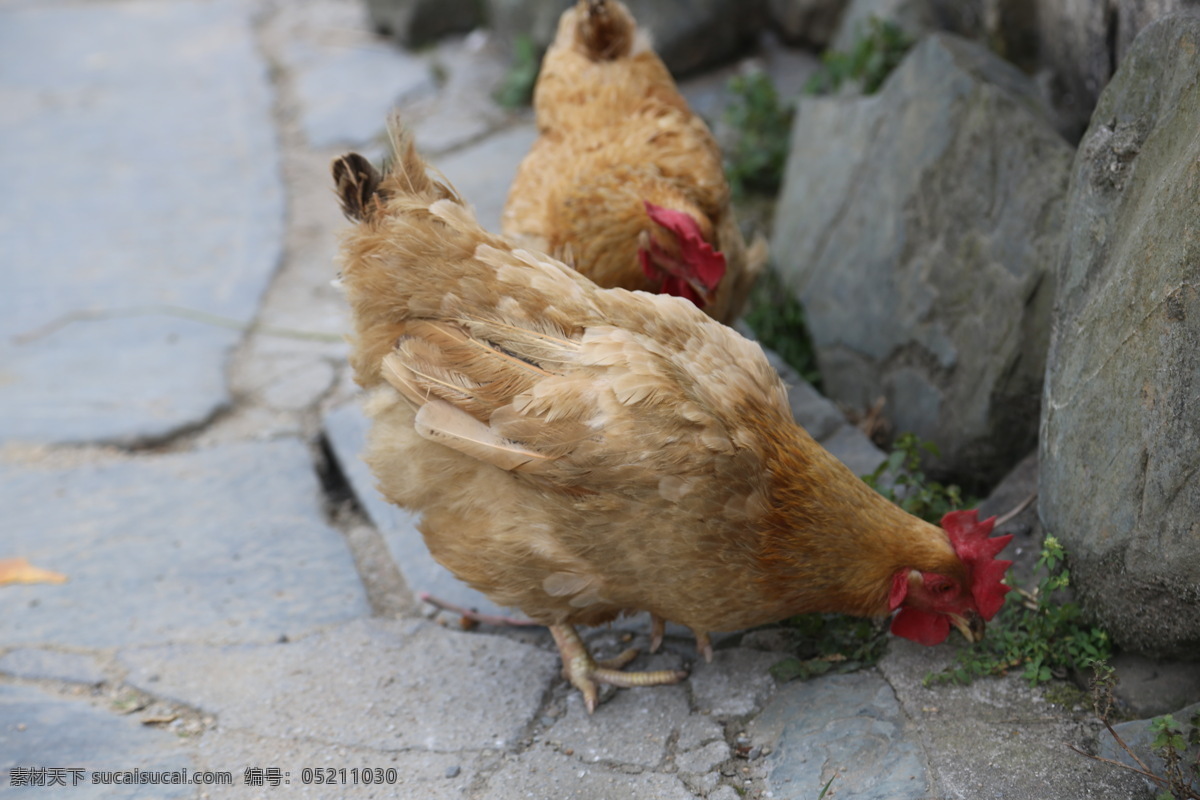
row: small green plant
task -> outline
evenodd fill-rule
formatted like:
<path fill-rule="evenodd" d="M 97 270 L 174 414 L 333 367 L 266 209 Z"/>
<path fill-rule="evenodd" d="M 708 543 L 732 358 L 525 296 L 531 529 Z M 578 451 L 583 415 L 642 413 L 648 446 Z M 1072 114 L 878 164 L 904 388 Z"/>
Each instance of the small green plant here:
<path fill-rule="evenodd" d="M 913 433 L 903 433 L 895 439 L 892 451 L 886 460 L 879 465 L 873 473 L 863 476 L 863 480 L 878 492 L 908 512 L 937 525 L 946 513 L 964 507 L 964 501 L 960 487 L 929 480 L 921 469 L 922 451 L 938 456 L 938 449 L 933 442 L 923 441 Z"/>
<path fill-rule="evenodd" d="M 1008 594 L 1006 604 L 992 623 L 985 639 L 959 651 L 956 665 L 926 676 L 924 684 L 952 682 L 965 684 L 980 676 L 1005 674 L 1019 668 L 1030 685 L 1035 686 L 1106 660 L 1111 653 L 1111 643 L 1107 633 L 1099 628 L 1083 624 L 1077 603 L 1057 603 L 1052 595 L 1069 585 L 1069 573 L 1063 565 L 1064 551 L 1055 537 L 1046 537 L 1036 569 L 1042 574 L 1038 587 L 1033 593 L 1017 588 Z"/>
<path fill-rule="evenodd" d="M 865 94 L 873 94 L 878 91 L 886 78 L 901 61 L 914 42 L 905 32 L 892 22 L 872 16 L 867 19 L 867 28 L 854 42 L 848 51 L 827 51 L 822 58 L 822 68 L 811 77 L 804 90 L 811 94 L 826 94 L 836 92 L 847 82 L 857 82 Z"/>
<path fill-rule="evenodd" d="M 1150 730 L 1155 736 L 1151 744 L 1152 750 L 1163 760 L 1166 789 L 1157 796 L 1156 800 L 1189 800 L 1200 797 L 1200 785 L 1195 780 L 1200 777 L 1200 752 L 1196 754 L 1196 759 L 1190 766 L 1191 775 L 1188 775 L 1183 766 L 1188 743 L 1181 728 L 1170 713 L 1153 719 L 1150 724 Z M 1197 730 L 1194 726 L 1191 733 L 1196 736 Z"/>
<path fill-rule="evenodd" d="M 1149 732 L 1154 735 L 1149 748 L 1163 761 L 1164 774 L 1157 774 L 1127 743 L 1112 725 L 1111 716 L 1114 707 L 1113 692 L 1116 682 L 1115 671 L 1106 665 L 1096 665 L 1092 686 L 1096 713 L 1114 741 L 1135 765 L 1086 752 L 1070 744 L 1072 750 L 1093 760 L 1139 774 L 1155 784 L 1162 790 L 1156 796 L 1156 800 L 1200 800 L 1200 711 L 1192 715 L 1190 722 L 1190 729 L 1186 737 L 1173 716 L 1169 714 L 1154 718 L 1148 725 Z M 1189 757 L 1187 750 L 1190 746 L 1197 747 L 1185 769 L 1182 765 Z"/>
<path fill-rule="evenodd" d="M 735 195 L 740 197 L 748 191 L 771 195 L 779 190 L 789 148 L 791 124 L 794 111 L 793 104 L 782 102 L 770 77 L 761 71 L 749 75 L 733 77 L 727 86 L 734 99 L 725 112 L 726 121 L 736 132 L 736 138 L 726 156 L 726 173 Z"/>
<path fill-rule="evenodd" d="M 497 102 L 505 108 L 513 109 L 529 105 L 532 100 L 533 92 L 540 67 L 540 55 L 538 47 L 531 36 L 523 34 L 517 36 L 513 44 L 513 55 L 510 67 L 494 96 Z"/>
<path fill-rule="evenodd" d="M 888 623 L 836 614 L 813 614 L 797 615 L 785 621 L 784 626 L 793 636 L 794 655 L 773 665 L 770 672 L 777 680 L 784 682 L 796 679 L 805 680 L 825 674 L 850 672 L 876 663 L 886 650 Z"/>
<path fill-rule="evenodd" d="M 774 351 L 804 379 L 820 389 L 820 375 L 811 338 L 806 325 L 803 307 L 773 270 L 767 270 L 759 279 L 752 290 L 744 319 L 761 343 Z"/>

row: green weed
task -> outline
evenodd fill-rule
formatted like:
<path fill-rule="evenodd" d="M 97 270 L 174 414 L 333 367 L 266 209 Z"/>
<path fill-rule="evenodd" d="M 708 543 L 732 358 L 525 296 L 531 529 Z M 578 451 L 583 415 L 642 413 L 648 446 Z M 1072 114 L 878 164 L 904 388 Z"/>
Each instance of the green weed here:
<path fill-rule="evenodd" d="M 1046 537 L 1036 569 L 1041 576 L 1037 589 L 1031 592 L 1017 588 L 1010 592 L 1005 605 L 991 624 L 985 639 L 959 651 L 954 666 L 926 676 L 924 684 L 953 682 L 965 684 L 980 676 L 1006 674 L 1018 668 L 1032 687 L 1106 660 L 1111 655 L 1111 641 L 1103 629 L 1083 623 L 1078 605 L 1074 603 L 1059 603 L 1054 598 L 1055 593 L 1069 585 L 1069 572 L 1063 565 L 1064 551 L 1055 537 Z"/>
<path fill-rule="evenodd" d="M 904 433 L 896 438 L 891 454 L 871 474 L 863 476 L 864 481 L 882 495 L 895 503 L 909 513 L 935 524 L 939 523 L 944 514 L 965 507 L 961 489 L 955 485 L 947 485 L 929 480 L 921 469 L 922 451 L 938 456 L 938 449 L 933 442 L 920 440 L 914 433 Z"/>
<path fill-rule="evenodd" d="M 1186 739 L 1181 727 L 1170 713 L 1150 720 L 1150 730 L 1155 736 L 1150 747 L 1163 760 L 1165 790 L 1157 795 L 1156 800 L 1189 800 L 1200 799 L 1200 755 L 1200 750 L 1195 754 L 1195 758 L 1185 771 L 1184 764 L 1189 741 L 1193 743 L 1200 741 L 1200 731 L 1196 727 L 1200 714 L 1193 718 L 1193 725 L 1190 735 Z"/>
<path fill-rule="evenodd" d="M 803 307 L 773 270 L 767 270 L 758 280 L 751 293 L 744 319 L 761 343 L 774 351 L 799 373 L 801 377 L 820 389 L 820 375 L 812 341 L 806 325 Z"/>
<path fill-rule="evenodd" d="M 733 77 L 728 87 L 733 99 L 725 114 L 726 121 L 736 133 L 736 139 L 726 155 L 726 173 L 734 194 L 739 197 L 748 192 L 773 195 L 780 187 L 790 144 L 790 135 L 794 106 L 781 100 L 771 78 L 764 73 L 757 72 L 749 75 Z"/>
<path fill-rule="evenodd" d="M 825 674 L 850 672 L 876 663 L 885 652 L 887 639 L 887 622 L 833 614 L 806 614 L 789 618 L 783 625 L 793 636 L 794 655 L 772 666 L 770 672 L 777 680 L 784 682 L 796 679 L 805 680 Z"/>
<path fill-rule="evenodd" d="M 499 104 L 508 109 L 514 109 L 531 104 L 533 92 L 540 67 L 541 54 L 532 37 L 523 34 L 517 36 L 513 44 L 512 63 L 502 82 L 493 96 Z"/>
<path fill-rule="evenodd" d="M 1095 712 L 1115 742 L 1136 765 L 1102 757 L 1068 745 L 1075 752 L 1096 761 L 1139 774 L 1158 786 L 1161 791 L 1156 796 L 1156 800 L 1200 800 L 1200 711 L 1192 715 L 1188 735 L 1184 735 L 1181 727 L 1170 714 L 1152 719 L 1147 727 L 1154 736 L 1149 748 L 1163 761 L 1163 774 L 1158 774 L 1124 740 L 1113 726 L 1111 720 L 1114 704 L 1113 693 L 1116 683 L 1115 671 L 1106 664 L 1098 664 L 1093 667 L 1095 673 L 1092 684 Z M 1195 752 L 1188 754 L 1188 747 L 1196 747 Z M 1190 756 L 1190 761 L 1184 769 L 1183 764 Z"/>
<path fill-rule="evenodd" d="M 1053 537 L 1046 537 L 1038 564 L 1039 585 L 1032 593 L 1017 587 L 1007 595 L 1006 604 L 991 623 L 985 639 L 957 652 L 955 665 L 925 677 L 925 685 L 952 682 L 966 684 L 983 675 L 1003 675 L 1020 667 L 1023 677 L 1034 686 L 1108 659 L 1112 645 L 1105 631 L 1082 623 L 1079 605 L 1059 602 L 1053 596 L 1069 585 L 1069 571 L 1065 568 L 1063 546 Z M 977 503 L 965 500 L 959 487 L 928 480 L 920 468 L 922 450 L 937 455 L 937 447 L 907 432 L 896 439 L 891 455 L 871 474 L 863 477 L 865 482 L 910 513 L 937 525 L 945 513 Z"/>
<path fill-rule="evenodd" d="M 886 78 L 900 62 L 915 42 L 894 23 L 871 16 L 868 20 L 867 28 L 854 42 L 848 51 L 827 51 L 822 58 L 822 68 L 806 83 L 805 91 L 811 94 L 825 94 L 837 92 L 845 83 L 852 82 L 859 84 L 863 93 L 870 94 L 877 92 Z"/>

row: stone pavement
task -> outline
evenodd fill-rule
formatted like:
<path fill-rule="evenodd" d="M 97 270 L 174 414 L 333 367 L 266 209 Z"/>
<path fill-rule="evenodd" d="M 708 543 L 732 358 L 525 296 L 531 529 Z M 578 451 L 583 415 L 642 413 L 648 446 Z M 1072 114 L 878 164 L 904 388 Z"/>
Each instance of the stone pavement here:
<path fill-rule="evenodd" d="M 1143 790 L 1137 782 L 1073 754 L 1064 745 L 1097 738 L 1084 713 L 1052 705 L 1014 679 L 926 690 L 919 679 L 953 652 L 896 641 L 877 669 L 777 686 L 767 670 L 785 654 L 725 636 L 713 664 L 697 663 L 688 639 L 671 635 L 663 654 L 641 657 L 634 667 L 692 666 L 691 678 L 679 686 L 618 691 L 590 718 L 559 676 L 556 652 L 542 629 L 458 630 L 420 608 L 413 593 L 428 590 L 466 605 L 491 607 L 431 562 L 407 513 L 382 503 L 357 455 L 364 430 L 345 363 L 343 302 L 330 283 L 341 220 L 329 187 L 328 162 L 347 147 L 379 156 L 386 114 L 396 105 L 426 151 L 495 228 L 508 182 L 534 135 L 528 114 L 504 112 L 489 97 L 505 66 L 481 34 L 411 55 L 369 34 L 357 0 L 94 0 L 0 0 L 0 251 L 6 288 L 0 295 L 0 558 L 19 557 L 67 576 L 67 583 L 0 586 L 0 796 L 17 798 L 392 797 L 435 798 L 815 798 L 832 778 L 827 798 L 1127 798 Z M 870 470 L 880 454 L 809 386 L 797 382 L 792 398 L 799 420 L 858 472 Z M 181 769 L 235 785 L 92 783 L 94 775 Z M 600 655 L 648 641 L 643 619 L 588 634 Z M 696 107 L 719 117 L 728 70 L 692 80 L 685 88 Z M 798 88 L 813 60 L 772 49 L 764 62 L 784 87 Z"/>

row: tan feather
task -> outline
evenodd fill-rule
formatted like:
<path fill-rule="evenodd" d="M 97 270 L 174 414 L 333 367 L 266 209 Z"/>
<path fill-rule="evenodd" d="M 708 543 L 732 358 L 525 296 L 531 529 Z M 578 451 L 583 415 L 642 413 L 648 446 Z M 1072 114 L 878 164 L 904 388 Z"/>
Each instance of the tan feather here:
<path fill-rule="evenodd" d="M 381 367 L 381 374 L 387 382 L 415 406 L 420 407 L 430 398 L 427 392 L 422 392 L 413 379 L 411 374 L 404 364 L 403 360 L 393 354 L 389 354 L 383 360 Z"/>
<path fill-rule="evenodd" d="M 422 406 L 415 416 L 415 429 L 421 436 L 507 471 L 512 471 L 535 467 L 549 460 L 546 455 L 522 447 L 501 437 L 487 425 L 474 418 L 469 414 L 442 400 L 432 399 Z"/>
<path fill-rule="evenodd" d="M 594 578 L 576 573 L 568 572 L 556 572 L 545 577 L 542 582 L 542 588 L 549 595 L 559 597 L 574 595 L 589 589 L 593 585 Z"/>

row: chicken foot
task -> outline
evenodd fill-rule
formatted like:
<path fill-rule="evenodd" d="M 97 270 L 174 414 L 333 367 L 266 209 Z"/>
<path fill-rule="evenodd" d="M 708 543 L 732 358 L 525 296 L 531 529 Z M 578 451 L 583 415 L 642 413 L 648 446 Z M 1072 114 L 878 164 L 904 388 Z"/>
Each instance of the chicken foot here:
<path fill-rule="evenodd" d="M 582 693 L 585 705 L 589 714 L 594 712 L 598 699 L 597 683 L 601 683 L 626 688 L 677 683 L 688 675 L 684 670 L 664 670 L 645 672 L 622 672 L 622 668 L 635 658 L 638 653 L 637 649 L 629 649 L 612 659 L 598 661 L 593 658 L 575 628 L 568 624 L 550 625 L 550 631 L 559 649 L 563 665 L 563 676 Z"/>

